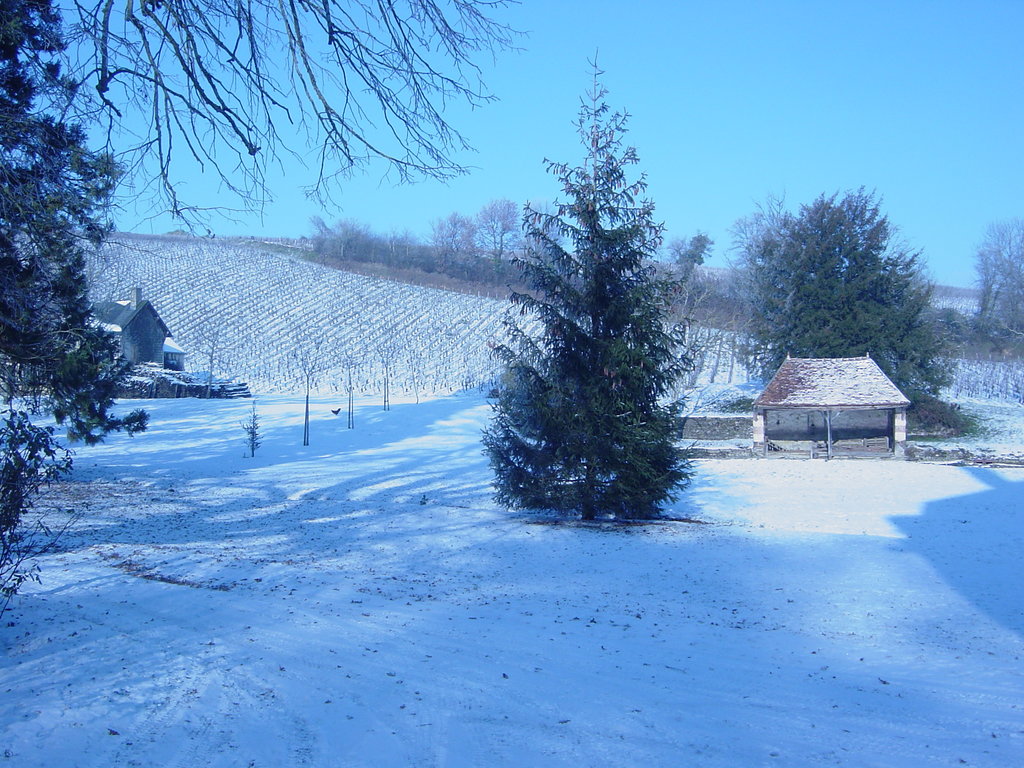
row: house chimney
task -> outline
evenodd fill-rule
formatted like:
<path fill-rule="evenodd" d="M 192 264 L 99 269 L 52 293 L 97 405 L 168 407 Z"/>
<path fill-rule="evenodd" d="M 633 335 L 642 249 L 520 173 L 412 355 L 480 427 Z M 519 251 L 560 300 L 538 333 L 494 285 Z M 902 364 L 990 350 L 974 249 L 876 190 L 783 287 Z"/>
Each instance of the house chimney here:
<path fill-rule="evenodd" d="M 141 303 L 142 299 L 142 291 L 140 287 L 137 286 L 132 289 L 131 309 L 138 309 Z"/>

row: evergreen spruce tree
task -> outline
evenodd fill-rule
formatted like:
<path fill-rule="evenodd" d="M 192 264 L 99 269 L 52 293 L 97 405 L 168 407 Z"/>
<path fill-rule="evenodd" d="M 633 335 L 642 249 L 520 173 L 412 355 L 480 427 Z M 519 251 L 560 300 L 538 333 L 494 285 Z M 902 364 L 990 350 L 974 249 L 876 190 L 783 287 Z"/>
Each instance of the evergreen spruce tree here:
<path fill-rule="evenodd" d="M 590 101 L 582 105 L 577 127 L 587 154 L 581 167 L 547 161 L 548 170 L 559 179 L 564 197 L 551 214 L 526 206 L 524 218 L 529 247 L 516 261 L 530 292 L 514 293 L 506 324 L 511 341 L 495 350 L 506 369 L 490 427 L 485 431 L 484 444 L 495 474 L 497 501 L 514 508 L 577 513 L 584 518 L 653 518 L 690 478 L 690 462 L 676 444 L 682 433 L 677 403 L 664 402 L 687 361 L 676 356 L 681 334 L 665 325 L 671 283 L 658 277 L 649 263 L 662 241 L 662 226 L 653 221 L 653 204 L 640 199 L 646 188 L 644 176 L 630 182 L 626 171 L 639 161 L 634 148 L 621 145 L 628 116 L 610 112 L 596 74 Z M 538 332 L 527 332 L 537 322 Z"/>
<path fill-rule="evenodd" d="M 84 249 L 98 246 L 109 228 L 99 216 L 117 178 L 112 158 L 88 150 L 83 126 L 63 120 L 76 96 L 75 84 L 62 75 L 57 62 L 64 48 L 58 11 L 51 0 L 0 0 L 0 285 L 0 396 L 9 409 L 18 398 L 27 398 L 53 415 L 73 439 L 93 443 L 112 430 L 137 431 L 145 427 L 145 414 L 140 411 L 117 418 L 110 411 L 117 386 L 127 370 L 116 358 L 116 342 L 92 321 L 85 279 Z"/>
<path fill-rule="evenodd" d="M 947 378 L 941 364 L 942 340 L 928 317 L 931 286 L 922 273 L 918 255 L 899 242 L 894 229 L 873 196 L 862 189 L 843 195 L 822 196 L 792 215 L 775 202 L 738 226 L 745 294 L 750 306 L 751 357 L 755 368 L 767 379 L 787 357 L 846 357 L 870 355 L 890 378 L 913 399 L 936 394 Z"/>
<path fill-rule="evenodd" d="M 117 176 L 110 157 L 88 151 L 84 127 L 64 120 L 76 95 L 75 84 L 63 76 L 57 63 L 64 47 L 58 12 L 52 0 L 0 0 L 0 595 L 3 599 L 0 610 L 32 571 L 24 566 L 48 531 L 39 521 L 25 531 L 24 518 L 41 486 L 71 469 L 71 454 L 59 445 L 53 428 L 33 425 L 34 412 L 49 411 L 72 439 L 94 444 L 111 430 L 141 431 L 146 425 L 146 414 L 140 410 L 119 418 L 111 412 L 115 391 L 126 370 L 113 339 L 92 321 L 85 280 L 84 249 L 98 244 L 107 230 L 98 216 Z"/>

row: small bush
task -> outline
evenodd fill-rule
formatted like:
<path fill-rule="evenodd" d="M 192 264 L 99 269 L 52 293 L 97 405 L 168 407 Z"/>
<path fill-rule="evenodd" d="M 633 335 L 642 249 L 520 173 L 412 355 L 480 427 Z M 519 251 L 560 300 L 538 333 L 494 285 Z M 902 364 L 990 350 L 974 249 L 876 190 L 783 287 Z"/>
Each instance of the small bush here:
<path fill-rule="evenodd" d="M 948 437 L 962 437 L 976 434 L 982 429 L 980 421 L 977 417 L 961 409 L 959 405 L 946 402 L 930 396 L 923 396 L 914 402 L 908 411 L 908 431 L 912 434 Z"/>
<path fill-rule="evenodd" d="M 730 400 L 723 403 L 720 407 L 721 411 L 727 413 L 733 413 L 750 414 L 753 410 L 753 405 L 754 399 L 749 397 L 742 397 Z"/>
<path fill-rule="evenodd" d="M 28 520 L 35 507 L 38 496 L 45 487 L 69 473 L 72 466 L 72 454 L 56 442 L 53 427 L 39 427 L 31 423 L 26 412 L 8 410 L 0 413 L 0 616 L 4 613 L 13 597 L 25 581 L 38 580 L 38 568 L 31 560 L 55 543 L 61 532 L 51 530 L 39 514 Z"/>
<path fill-rule="evenodd" d="M 245 434 L 246 445 L 249 451 L 250 457 L 254 457 L 256 450 L 262 445 L 262 436 L 255 400 L 251 406 L 251 412 L 248 417 L 243 420 L 239 423 Z"/>

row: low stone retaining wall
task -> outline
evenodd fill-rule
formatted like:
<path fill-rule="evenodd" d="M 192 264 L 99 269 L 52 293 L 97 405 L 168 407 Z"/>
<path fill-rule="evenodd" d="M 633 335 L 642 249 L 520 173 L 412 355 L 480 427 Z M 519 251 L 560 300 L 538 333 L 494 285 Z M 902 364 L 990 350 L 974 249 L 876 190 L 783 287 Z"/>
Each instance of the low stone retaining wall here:
<path fill-rule="evenodd" d="M 142 399 L 204 398 L 219 399 L 251 397 L 247 385 L 215 383 L 208 389 L 205 384 L 187 383 L 164 379 L 146 381 L 130 381 L 120 388 L 117 395 L 119 398 Z"/>
<path fill-rule="evenodd" d="M 749 459 L 754 458 L 754 454 L 750 448 L 741 448 L 737 447 L 721 448 L 692 447 L 687 449 L 687 454 L 689 458 L 698 459 Z"/>
<path fill-rule="evenodd" d="M 691 416 L 684 418 L 683 438 L 693 440 L 724 440 L 743 439 L 752 440 L 752 416 Z"/>
<path fill-rule="evenodd" d="M 210 386 L 192 374 L 165 369 L 158 365 L 146 363 L 135 366 L 117 393 L 117 398 L 145 399 L 162 398 L 245 398 L 252 397 L 246 384 L 215 379 Z"/>

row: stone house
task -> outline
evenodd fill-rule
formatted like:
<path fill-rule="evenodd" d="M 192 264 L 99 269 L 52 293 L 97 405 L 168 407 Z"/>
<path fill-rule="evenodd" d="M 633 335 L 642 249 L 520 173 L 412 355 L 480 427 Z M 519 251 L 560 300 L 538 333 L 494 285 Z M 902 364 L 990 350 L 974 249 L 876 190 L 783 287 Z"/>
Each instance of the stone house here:
<path fill-rule="evenodd" d="M 753 444 L 755 455 L 808 455 L 812 457 L 902 455 L 906 440 L 906 412 L 910 402 L 869 356 L 849 358 L 787 358 L 753 405 Z"/>
<path fill-rule="evenodd" d="M 169 329 L 150 302 L 142 298 L 140 288 L 134 288 L 132 300 L 99 303 L 93 306 L 94 316 L 106 330 L 116 335 L 119 341 L 121 355 L 133 364 L 148 362 L 159 364 L 165 368 L 180 371 L 184 370 L 185 351 L 174 342 Z"/>

